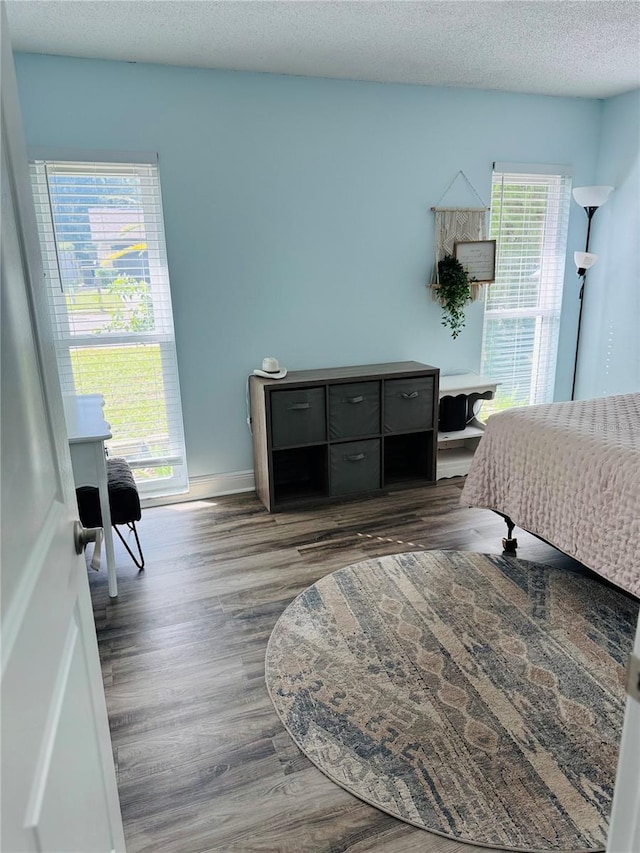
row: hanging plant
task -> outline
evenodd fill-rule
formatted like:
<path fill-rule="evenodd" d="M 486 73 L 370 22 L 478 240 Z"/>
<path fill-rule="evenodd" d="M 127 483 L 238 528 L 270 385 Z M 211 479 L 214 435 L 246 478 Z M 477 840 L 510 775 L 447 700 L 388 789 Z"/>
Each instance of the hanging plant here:
<path fill-rule="evenodd" d="M 466 322 L 465 306 L 472 301 L 471 282 L 461 263 L 453 256 L 446 254 L 438 263 L 438 274 L 439 282 L 436 288 L 438 300 L 443 310 L 442 325 L 449 328 L 454 339 L 458 336 L 465 326 Z"/>

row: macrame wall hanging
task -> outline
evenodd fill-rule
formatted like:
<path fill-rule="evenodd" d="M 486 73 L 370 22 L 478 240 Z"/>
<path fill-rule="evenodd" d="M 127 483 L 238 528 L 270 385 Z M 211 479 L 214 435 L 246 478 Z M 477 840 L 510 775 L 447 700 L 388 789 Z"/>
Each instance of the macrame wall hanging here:
<path fill-rule="evenodd" d="M 487 213 L 490 209 L 484 202 L 465 174 L 460 170 L 454 177 L 445 190 L 437 204 L 431 208 L 435 215 L 435 263 L 430 285 L 434 299 L 438 300 L 437 291 L 439 281 L 438 264 L 446 255 L 454 255 L 454 243 L 464 241 L 479 241 L 486 240 L 487 228 L 486 223 Z M 439 207 L 453 185 L 461 175 L 480 203 L 481 207 Z M 479 282 L 471 282 L 472 300 L 480 298 L 484 284 Z"/>

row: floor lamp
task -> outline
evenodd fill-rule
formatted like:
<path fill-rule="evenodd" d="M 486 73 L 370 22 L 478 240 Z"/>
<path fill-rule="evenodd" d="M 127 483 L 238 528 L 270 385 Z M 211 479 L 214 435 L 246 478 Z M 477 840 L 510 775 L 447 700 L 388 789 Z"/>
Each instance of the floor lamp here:
<path fill-rule="evenodd" d="M 585 209 L 588 220 L 588 225 L 584 252 L 574 252 L 574 258 L 578 276 L 582 279 L 579 295 L 580 304 L 573 377 L 571 396 L 571 400 L 574 400 L 579 352 L 581 327 L 584 298 L 584 292 L 587 270 L 598 260 L 598 255 L 589 252 L 590 233 L 592 220 L 595 213 L 607 200 L 614 187 L 607 186 L 590 186 L 588 187 L 577 187 L 573 189 L 573 196 L 576 202 Z"/>

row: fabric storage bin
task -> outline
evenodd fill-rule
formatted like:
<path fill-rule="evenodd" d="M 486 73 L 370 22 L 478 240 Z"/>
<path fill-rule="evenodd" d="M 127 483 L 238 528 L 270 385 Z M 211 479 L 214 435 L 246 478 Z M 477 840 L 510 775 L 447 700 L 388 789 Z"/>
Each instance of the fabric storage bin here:
<path fill-rule="evenodd" d="M 381 485 L 380 446 L 380 439 L 371 439 L 361 441 L 341 443 L 330 447 L 330 490 L 332 496 L 337 496 L 377 490 Z"/>
<path fill-rule="evenodd" d="M 413 378 L 387 380 L 384 384 L 384 433 L 427 430 L 433 428 L 433 409 L 434 381 L 433 377 L 419 377 Z"/>
<path fill-rule="evenodd" d="M 325 389 L 323 387 L 297 390 L 279 390 L 271 392 L 271 412 L 272 446 L 276 448 L 302 444 L 309 444 L 326 441 Z"/>
<path fill-rule="evenodd" d="M 329 431 L 331 439 L 336 439 L 380 434 L 380 382 L 359 382 L 353 383 L 333 385 L 329 386 Z"/>

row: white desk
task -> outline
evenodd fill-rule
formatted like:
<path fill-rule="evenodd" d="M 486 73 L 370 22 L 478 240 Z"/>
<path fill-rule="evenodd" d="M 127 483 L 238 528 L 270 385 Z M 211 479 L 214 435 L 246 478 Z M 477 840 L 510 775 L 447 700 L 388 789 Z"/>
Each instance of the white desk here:
<path fill-rule="evenodd" d="M 117 597 L 117 582 L 109 500 L 104 441 L 111 438 L 110 428 L 103 415 L 104 401 L 102 395 L 80 395 L 63 397 L 68 440 L 70 448 L 75 486 L 97 486 L 98 489 L 103 526 L 108 578 L 109 596 Z"/>

